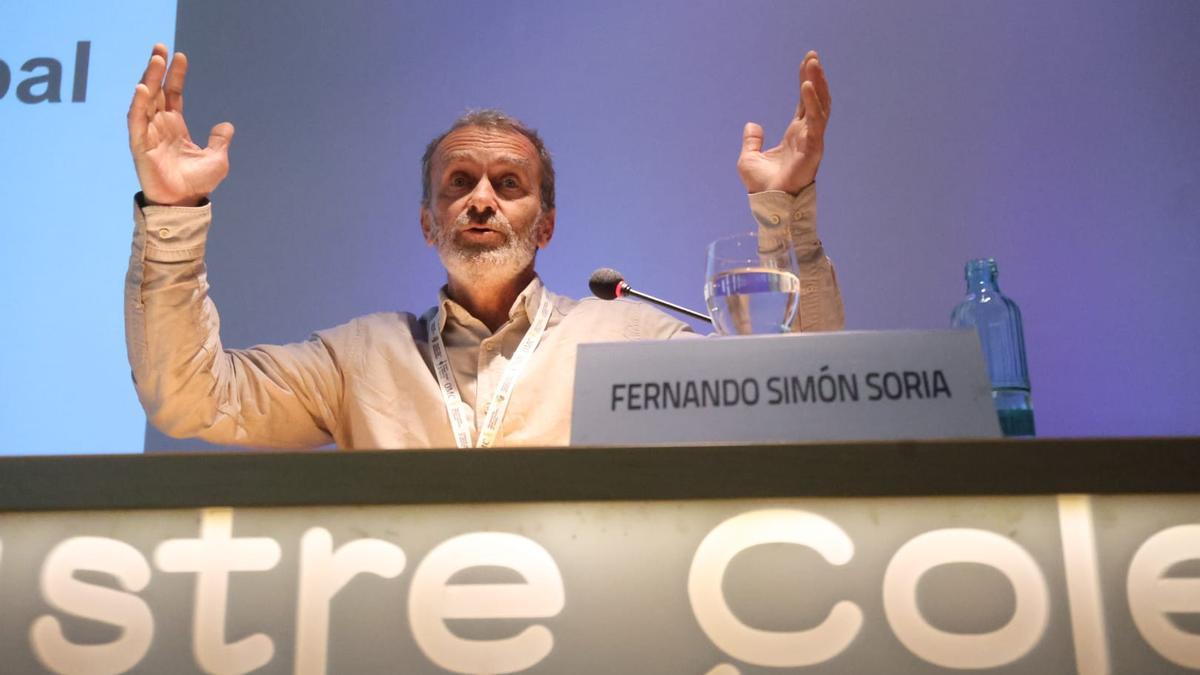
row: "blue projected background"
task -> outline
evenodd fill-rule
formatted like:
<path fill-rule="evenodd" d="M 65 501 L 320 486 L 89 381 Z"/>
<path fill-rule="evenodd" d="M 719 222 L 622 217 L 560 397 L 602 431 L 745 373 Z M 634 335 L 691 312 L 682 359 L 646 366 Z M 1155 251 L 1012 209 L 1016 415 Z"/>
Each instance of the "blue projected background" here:
<path fill-rule="evenodd" d="M 124 117 L 134 85 L 154 42 L 174 39 L 176 6 L 174 0 L 138 0 L 118 3 L 62 2 L 6 2 L 0 5 L 0 58 L 6 65 L 11 79 L 0 101 L 0 302 L 4 325 L 0 361 L 0 454 L 141 452 L 146 420 L 134 395 L 124 350 L 122 300 L 123 277 L 129 254 L 132 200 L 136 180 L 127 148 Z M 47 57 L 62 63 L 61 102 L 25 103 L 19 97 L 20 82 L 50 74 L 51 66 L 20 70 L 27 61 Z M 90 42 L 84 102 L 74 102 L 77 42 Z M 27 99 L 52 94 L 52 82 L 27 85 Z"/>

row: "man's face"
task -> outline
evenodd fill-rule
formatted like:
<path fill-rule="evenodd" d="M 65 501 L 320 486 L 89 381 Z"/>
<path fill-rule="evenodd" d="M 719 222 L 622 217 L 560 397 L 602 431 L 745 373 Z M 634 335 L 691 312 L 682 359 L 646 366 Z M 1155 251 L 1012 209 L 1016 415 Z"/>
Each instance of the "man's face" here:
<path fill-rule="evenodd" d="M 421 211 L 422 229 L 427 242 L 437 248 L 443 263 L 451 274 L 476 278 L 487 277 L 510 278 L 530 266 L 537 250 L 548 243 L 553 232 L 554 214 L 542 212 L 540 200 L 540 163 L 536 149 L 528 139 L 516 132 L 469 126 L 452 131 L 438 145 L 431 163 L 431 203 Z"/>

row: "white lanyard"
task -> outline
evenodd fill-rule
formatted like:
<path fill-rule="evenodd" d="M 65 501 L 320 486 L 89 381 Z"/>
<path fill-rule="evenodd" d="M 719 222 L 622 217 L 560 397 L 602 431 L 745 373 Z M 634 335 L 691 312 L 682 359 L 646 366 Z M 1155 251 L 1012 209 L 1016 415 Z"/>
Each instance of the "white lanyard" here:
<path fill-rule="evenodd" d="M 474 445 L 471 440 L 474 433 L 474 411 L 462 401 L 439 328 L 443 324 L 442 317 L 444 310 L 441 306 L 428 322 L 427 327 L 434 367 L 458 448 L 478 447 L 483 448 L 491 447 L 494 442 L 514 387 L 529 358 L 542 338 L 553 308 L 547 292 L 543 289 L 541 300 L 535 317 L 504 372 L 486 411 L 483 426 Z"/>

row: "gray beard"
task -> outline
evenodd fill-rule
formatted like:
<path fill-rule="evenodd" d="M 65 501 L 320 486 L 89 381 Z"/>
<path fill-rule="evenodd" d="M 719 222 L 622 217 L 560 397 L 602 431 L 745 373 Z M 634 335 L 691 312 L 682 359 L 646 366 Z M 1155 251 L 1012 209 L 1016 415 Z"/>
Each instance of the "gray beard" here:
<path fill-rule="evenodd" d="M 443 227 L 434 216 L 432 237 L 442 263 L 451 277 L 477 282 L 482 281 L 511 279 L 531 265 L 536 255 L 538 235 L 542 224 L 543 213 L 540 208 L 533 225 L 519 237 L 505 216 L 497 211 L 485 223 L 504 235 L 504 240 L 500 245 L 493 247 L 467 245 L 455 240 L 457 232 L 471 223 L 466 211 L 458 216 L 451 227 Z"/>

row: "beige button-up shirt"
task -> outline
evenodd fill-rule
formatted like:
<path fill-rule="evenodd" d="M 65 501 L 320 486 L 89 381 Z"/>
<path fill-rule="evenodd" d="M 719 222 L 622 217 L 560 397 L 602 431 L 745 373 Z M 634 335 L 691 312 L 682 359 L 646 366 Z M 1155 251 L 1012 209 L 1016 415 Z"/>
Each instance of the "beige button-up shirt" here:
<path fill-rule="evenodd" d="M 135 229 L 125 295 L 127 349 L 139 398 L 153 424 L 172 437 L 197 437 L 219 444 L 264 447 L 314 447 L 334 443 L 340 448 L 390 448 L 455 447 L 454 437 L 432 364 L 427 331 L 436 307 L 419 317 L 403 312 L 381 312 L 317 333 L 305 342 L 237 350 L 221 347 L 217 309 L 208 295 L 204 252 L 212 205 L 190 208 L 134 205 Z M 551 446 L 569 443 L 576 345 L 580 343 L 671 338 L 696 335 L 685 324 L 645 304 L 624 300 L 572 299 L 549 292 L 537 278 L 517 298 L 504 325 L 494 332 L 441 292 L 442 334 L 462 400 L 474 410 L 477 428 L 500 380 L 545 294 L 554 306 L 545 334 L 517 382 L 495 444 L 511 446 Z M 835 330 L 843 326 L 842 304 L 833 269 L 815 233 L 815 188 L 810 187 L 795 196 L 775 191 L 750 195 L 751 210 L 762 228 L 789 227 L 801 262 L 801 304 L 796 326 L 802 330 Z"/>

